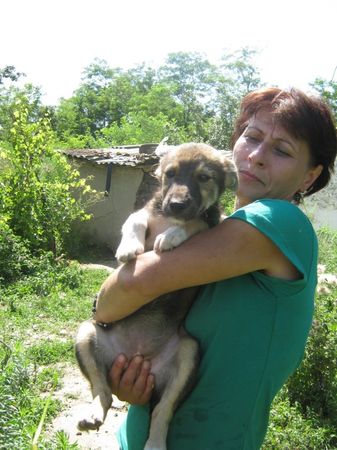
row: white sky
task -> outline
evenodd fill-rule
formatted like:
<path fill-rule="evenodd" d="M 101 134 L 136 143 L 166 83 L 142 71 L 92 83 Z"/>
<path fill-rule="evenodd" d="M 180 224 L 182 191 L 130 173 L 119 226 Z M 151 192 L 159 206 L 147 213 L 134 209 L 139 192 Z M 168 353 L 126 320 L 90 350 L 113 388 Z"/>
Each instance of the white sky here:
<path fill-rule="evenodd" d="M 122 67 L 126 69 L 144 61 L 153 66 L 163 63 L 168 53 L 182 51 L 197 51 L 205 54 L 211 62 L 217 62 L 226 49 L 233 50 L 248 46 L 259 49 L 261 53 L 254 63 L 260 70 L 263 81 L 283 87 L 295 86 L 308 91 L 308 83 L 319 77 L 330 80 L 337 65 L 337 0 L 133 0 L 2 0 L 0 4 L 1 25 L 0 30 L 0 67 L 13 64 L 17 70 L 27 73 L 25 80 L 42 87 L 45 103 L 56 104 L 60 97 L 70 97 L 79 86 L 82 71 L 97 57 L 106 60 L 110 67 Z"/>

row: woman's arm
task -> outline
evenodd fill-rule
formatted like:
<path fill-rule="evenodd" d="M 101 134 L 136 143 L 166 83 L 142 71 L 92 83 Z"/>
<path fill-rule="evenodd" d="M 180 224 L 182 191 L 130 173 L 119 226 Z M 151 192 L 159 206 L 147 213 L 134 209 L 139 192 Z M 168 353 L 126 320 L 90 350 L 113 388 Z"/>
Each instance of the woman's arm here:
<path fill-rule="evenodd" d="M 296 269 L 272 241 L 250 224 L 236 219 L 228 219 L 211 229 L 194 236 L 174 250 L 160 254 L 149 252 L 140 255 L 133 261 L 120 267 L 111 274 L 103 284 L 100 293 L 97 306 L 96 319 L 102 322 L 109 322 L 118 320 L 130 314 L 152 300 L 165 293 L 188 287 L 206 284 L 259 270 L 263 271 L 269 275 L 287 279 L 298 279 L 298 273 Z"/>

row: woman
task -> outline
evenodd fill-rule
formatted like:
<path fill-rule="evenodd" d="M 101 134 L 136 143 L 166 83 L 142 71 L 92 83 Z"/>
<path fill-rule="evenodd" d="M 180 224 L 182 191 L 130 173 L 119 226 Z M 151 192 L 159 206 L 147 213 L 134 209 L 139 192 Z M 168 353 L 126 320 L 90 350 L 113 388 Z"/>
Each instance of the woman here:
<path fill-rule="evenodd" d="M 271 401 L 301 361 L 312 320 L 317 264 L 317 240 L 309 220 L 297 206 L 303 197 L 322 189 L 329 181 L 337 151 L 336 131 L 330 111 L 321 100 L 308 96 L 297 90 L 286 91 L 270 88 L 251 93 L 244 98 L 234 133 L 233 157 L 237 167 L 239 180 L 234 213 L 218 226 L 193 237 L 175 250 L 158 255 L 152 252 L 141 255 L 133 262 L 115 271 L 103 285 L 96 316 L 99 321 L 108 322 L 122 318 L 163 293 L 195 285 L 205 285 L 188 314 L 185 327 L 200 343 L 202 356 L 196 387 L 176 412 L 169 428 L 168 449 L 175 450 L 249 450 L 260 449 L 266 432 Z M 148 401 L 155 381 L 150 373 L 150 363 L 138 356 L 129 362 L 121 354 L 112 367 L 111 376 L 114 392 L 122 399 L 138 405 L 130 407 L 126 424 L 120 435 L 121 449 L 142 449 L 146 440 L 149 421 Z"/>

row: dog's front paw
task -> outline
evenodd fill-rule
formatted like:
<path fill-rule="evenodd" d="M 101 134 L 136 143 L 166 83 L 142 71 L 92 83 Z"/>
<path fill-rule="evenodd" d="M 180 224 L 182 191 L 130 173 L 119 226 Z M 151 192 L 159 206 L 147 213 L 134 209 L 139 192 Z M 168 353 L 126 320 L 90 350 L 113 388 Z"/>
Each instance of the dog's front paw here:
<path fill-rule="evenodd" d="M 118 248 L 117 249 L 116 253 L 116 257 L 119 262 L 125 263 L 132 260 L 136 258 L 137 255 L 144 253 L 144 246 L 138 239 L 134 238 L 135 239 L 130 239 L 125 242 L 122 241 Z"/>
<path fill-rule="evenodd" d="M 188 238 L 187 232 L 182 228 L 178 226 L 172 226 L 162 233 L 157 236 L 155 240 L 154 247 L 154 251 L 158 253 L 161 252 L 170 250 L 178 246 Z"/>

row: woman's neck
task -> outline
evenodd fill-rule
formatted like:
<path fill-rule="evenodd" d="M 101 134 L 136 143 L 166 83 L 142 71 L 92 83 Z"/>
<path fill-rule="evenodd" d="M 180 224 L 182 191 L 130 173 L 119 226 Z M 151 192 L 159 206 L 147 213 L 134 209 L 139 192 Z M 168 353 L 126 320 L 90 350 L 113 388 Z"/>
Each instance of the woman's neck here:
<path fill-rule="evenodd" d="M 247 205 L 247 204 L 251 203 L 251 200 L 246 199 L 242 198 L 236 197 L 235 201 L 235 205 L 234 209 L 236 210 Z"/>

